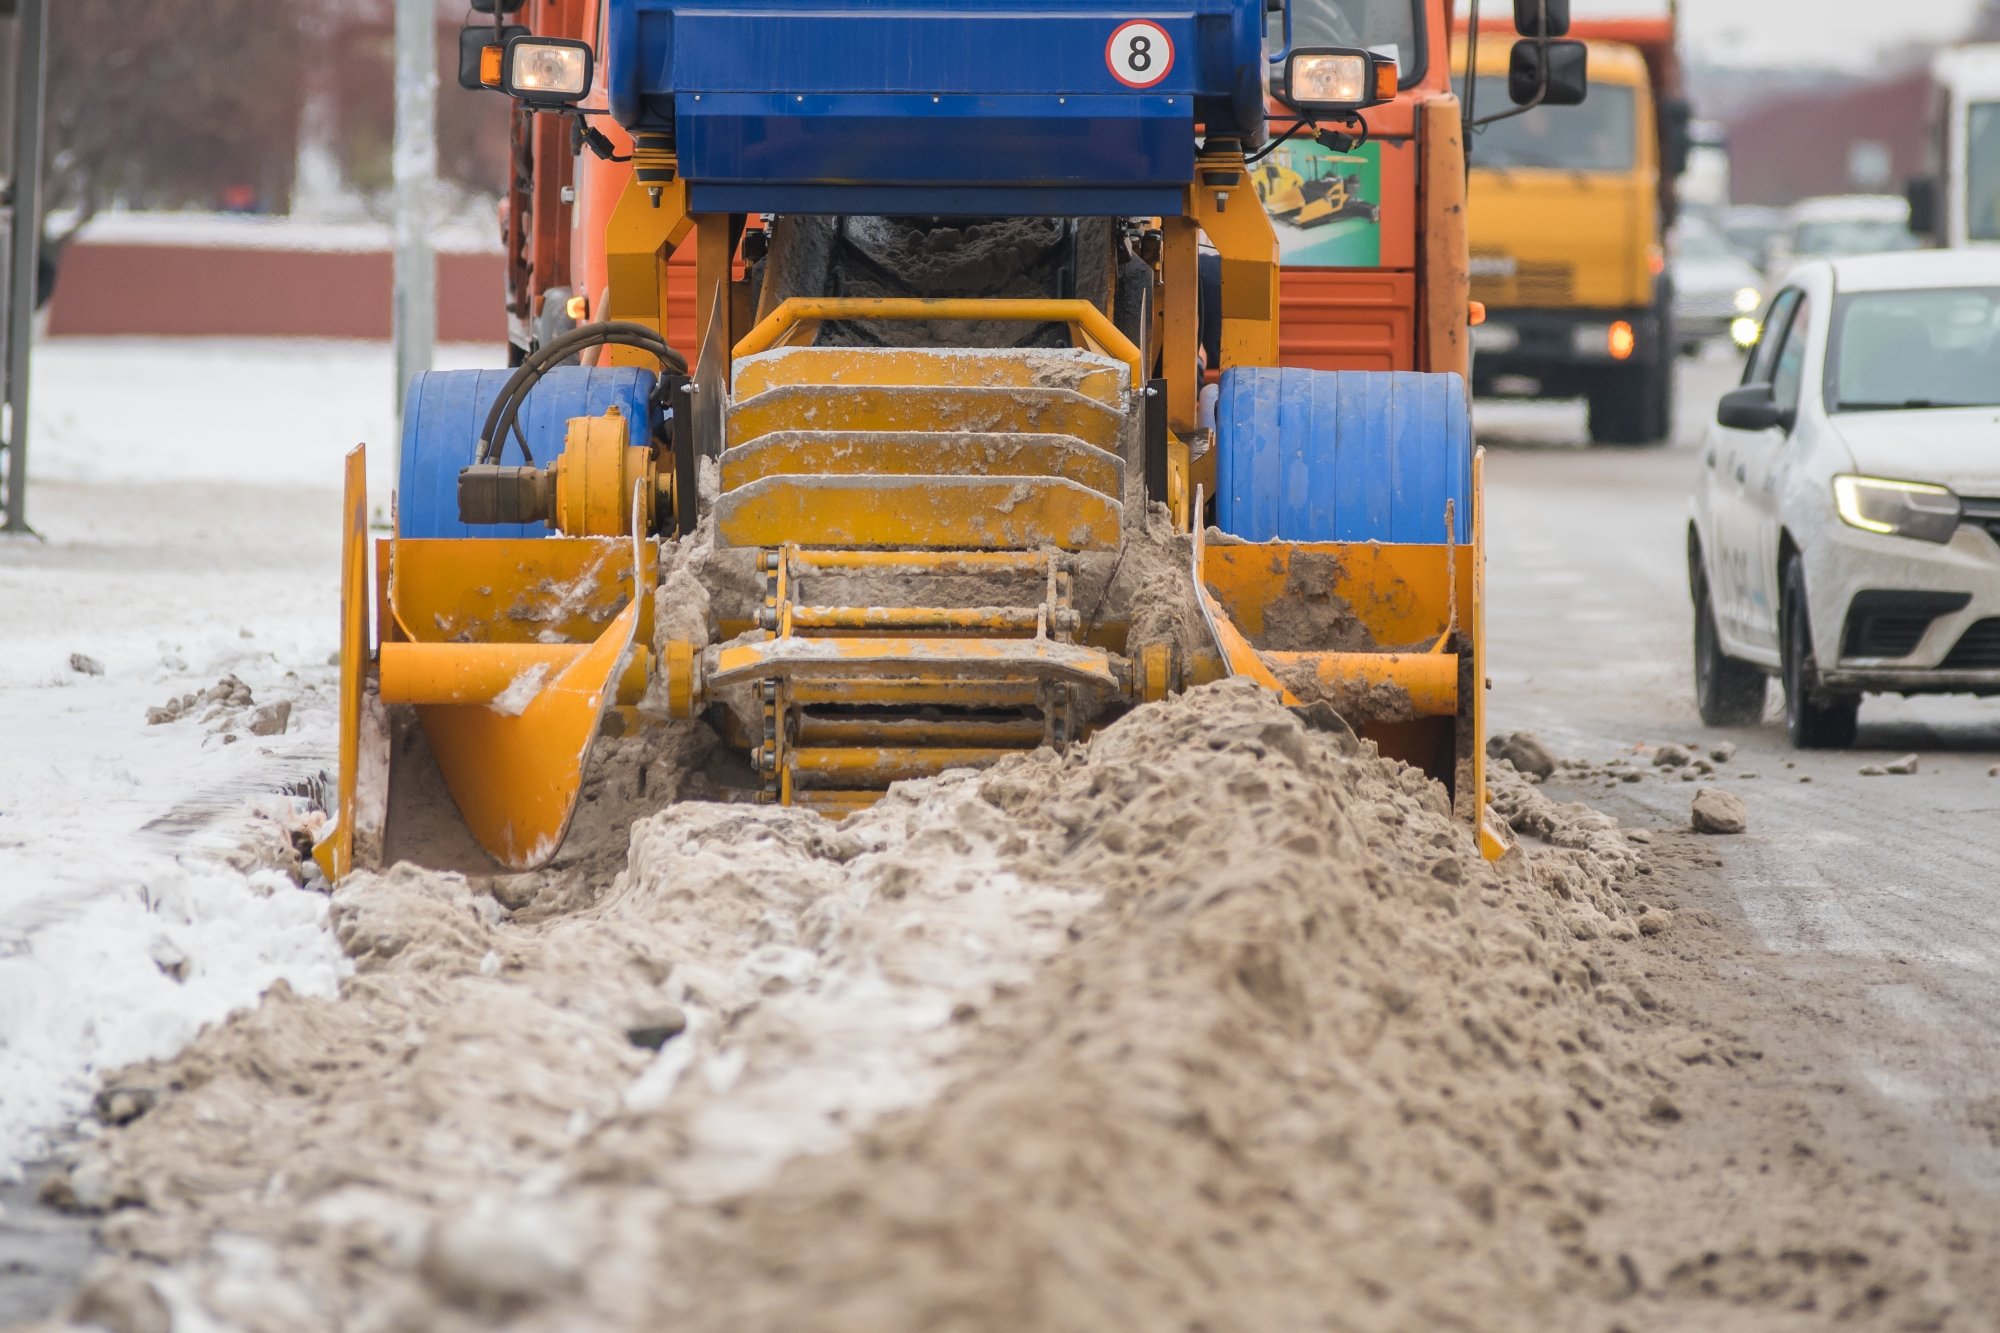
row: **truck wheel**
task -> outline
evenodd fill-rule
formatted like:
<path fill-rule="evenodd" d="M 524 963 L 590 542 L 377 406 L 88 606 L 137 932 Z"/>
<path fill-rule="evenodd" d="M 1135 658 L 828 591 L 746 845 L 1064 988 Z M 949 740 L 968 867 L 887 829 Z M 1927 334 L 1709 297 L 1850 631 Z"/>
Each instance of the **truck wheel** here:
<path fill-rule="evenodd" d="M 1662 443 L 1670 436 L 1673 386 L 1673 359 L 1669 354 L 1650 364 L 1602 371 L 1588 385 L 1588 425 L 1593 445 L 1640 446 Z"/>
<path fill-rule="evenodd" d="M 1705 576 L 1696 573 L 1694 588 L 1695 615 L 1694 636 L 1694 663 L 1698 712 L 1705 726 L 1738 726 L 1755 724 L 1762 719 L 1767 691 L 1767 679 L 1761 669 L 1723 654 Z"/>
<path fill-rule="evenodd" d="M 1812 648 L 1809 613 L 1803 572 L 1796 558 L 1785 567 L 1781 605 L 1781 662 L 1788 736 L 1795 747 L 1805 749 L 1844 749 L 1853 745 L 1857 735 L 1858 696 L 1838 696 L 1821 703 L 1814 700 L 1818 671 Z"/>

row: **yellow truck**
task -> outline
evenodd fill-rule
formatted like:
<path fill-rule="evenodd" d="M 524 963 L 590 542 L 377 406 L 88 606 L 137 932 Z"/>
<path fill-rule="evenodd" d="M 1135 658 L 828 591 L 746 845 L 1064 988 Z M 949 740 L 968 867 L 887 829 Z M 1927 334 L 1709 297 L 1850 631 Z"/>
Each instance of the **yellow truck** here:
<path fill-rule="evenodd" d="M 1686 162 L 1688 123 L 1670 16 L 1575 22 L 1569 34 L 1588 43 L 1589 93 L 1581 106 L 1541 106 L 1488 123 L 1468 141 L 1471 299 L 1484 305 L 1485 321 L 1473 329 L 1475 393 L 1586 399 L 1593 444 L 1640 445 L 1665 441 L 1671 434 L 1677 342 L 1672 325 L 1673 294 L 1663 240 L 1674 211 L 1673 181 Z M 1473 114 L 1506 107 L 1511 33 L 1484 28 L 1477 43 Z M 1461 32 L 1455 66 L 1464 67 L 1468 34 Z"/>

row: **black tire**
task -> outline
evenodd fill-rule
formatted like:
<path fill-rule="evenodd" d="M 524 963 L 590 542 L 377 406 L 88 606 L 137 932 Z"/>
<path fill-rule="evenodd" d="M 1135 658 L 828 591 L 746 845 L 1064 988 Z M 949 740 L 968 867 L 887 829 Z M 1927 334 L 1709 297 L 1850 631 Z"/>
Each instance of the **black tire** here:
<path fill-rule="evenodd" d="M 1153 270 L 1143 260 L 1127 256 L 1118 266 L 1111 314 L 1115 325 L 1140 351 L 1142 364 L 1151 372 L 1153 365 Z"/>
<path fill-rule="evenodd" d="M 1675 357 L 1668 355 L 1645 365 L 1599 371 L 1587 385 L 1588 425 L 1592 443 L 1604 446 L 1647 446 L 1663 443 L 1670 437 Z"/>
<path fill-rule="evenodd" d="M 1721 649 L 1705 577 L 1697 574 L 1693 591 L 1695 607 L 1694 656 L 1697 707 L 1703 723 L 1715 727 L 1753 725 L 1762 720 L 1767 694 L 1767 677 L 1761 669 L 1725 655 Z"/>
<path fill-rule="evenodd" d="M 1824 696 L 1818 689 L 1818 670 L 1812 647 L 1809 611 L 1803 572 L 1795 558 L 1785 566 L 1781 604 L 1781 656 L 1787 730 L 1791 744 L 1800 749 L 1844 749 L 1852 746 L 1856 738 L 1859 700 L 1857 696 Z"/>

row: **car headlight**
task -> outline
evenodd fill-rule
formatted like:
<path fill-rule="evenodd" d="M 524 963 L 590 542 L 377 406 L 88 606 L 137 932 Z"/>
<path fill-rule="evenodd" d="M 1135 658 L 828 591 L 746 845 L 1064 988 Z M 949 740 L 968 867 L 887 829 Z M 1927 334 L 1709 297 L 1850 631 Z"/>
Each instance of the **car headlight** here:
<path fill-rule="evenodd" d="M 1748 286 L 1737 290 L 1733 298 L 1734 309 L 1741 315 L 1753 315 L 1762 303 L 1761 294 L 1755 289 Z"/>
<path fill-rule="evenodd" d="M 1837 513 L 1846 524 L 1871 532 L 1942 543 L 1950 540 L 1961 519 L 1961 500 L 1947 488 L 1935 485 L 1841 474 L 1833 479 Z"/>
<path fill-rule="evenodd" d="M 1730 336 L 1737 347 L 1746 350 L 1755 346 L 1760 339 L 1762 330 L 1760 322 L 1752 316 L 1745 315 L 1733 319 L 1730 326 Z"/>

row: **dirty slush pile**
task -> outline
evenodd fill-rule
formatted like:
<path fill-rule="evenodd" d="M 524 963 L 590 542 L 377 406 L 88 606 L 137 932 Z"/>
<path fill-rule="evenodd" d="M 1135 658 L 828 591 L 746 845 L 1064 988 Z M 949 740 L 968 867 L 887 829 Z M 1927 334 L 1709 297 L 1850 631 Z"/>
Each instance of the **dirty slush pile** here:
<path fill-rule="evenodd" d="M 259 1008 L 204 1033 L 180 1058 L 121 1075 L 127 1101 L 64 1186 L 104 1210 L 105 1259 L 73 1312 L 117 1331 L 216 1326 L 241 1329 L 1177 1329 L 1630 1327 L 1632 1264 L 1599 1233 L 1619 1164 L 1671 1129 L 1675 1031 L 1621 951 L 1641 927 L 1616 887 L 1638 871 L 1637 850 L 1608 818 L 1553 804 L 1502 769 L 1509 810 L 1557 845 L 1487 866 L 1433 783 L 1359 744 L 1329 712 L 1297 717 L 1251 686 L 1232 681 L 1137 711 L 1082 746 L 907 786 L 843 825 L 781 808 L 665 801 L 673 755 L 619 746 L 598 801 L 618 807 L 642 772 L 656 809 L 632 826 L 625 863 L 480 882 L 405 867 L 348 881 L 333 906 L 357 972 L 336 1002 L 272 992 Z M 1830 1268 L 1776 1293 L 1836 1309 L 1849 1277 Z"/>

